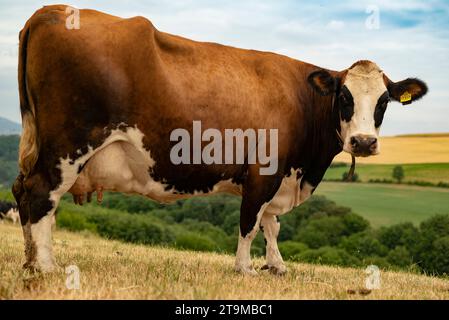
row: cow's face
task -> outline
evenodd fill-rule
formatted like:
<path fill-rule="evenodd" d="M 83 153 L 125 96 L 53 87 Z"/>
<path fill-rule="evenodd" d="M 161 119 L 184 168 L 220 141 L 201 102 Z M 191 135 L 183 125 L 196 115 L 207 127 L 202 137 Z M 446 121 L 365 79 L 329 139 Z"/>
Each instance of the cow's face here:
<path fill-rule="evenodd" d="M 335 94 L 334 107 L 338 108 L 340 117 L 340 130 L 339 134 L 343 143 L 343 150 L 355 156 L 367 156 L 379 154 L 379 131 L 388 103 L 392 100 L 400 101 L 404 104 L 410 103 L 422 97 L 428 91 L 425 83 L 417 79 L 408 79 L 395 83 L 390 80 L 377 65 L 369 61 L 358 61 L 348 69 L 333 76 L 327 70 L 319 70 L 310 74 L 308 79 L 313 88 L 322 95 Z"/>

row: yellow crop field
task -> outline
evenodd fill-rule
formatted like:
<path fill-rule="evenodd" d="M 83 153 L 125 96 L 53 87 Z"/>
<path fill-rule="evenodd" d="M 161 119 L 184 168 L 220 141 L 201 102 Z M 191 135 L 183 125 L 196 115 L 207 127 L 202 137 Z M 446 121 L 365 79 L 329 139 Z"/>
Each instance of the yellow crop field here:
<path fill-rule="evenodd" d="M 380 155 L 364 158 L 357 158 L 357 163 L 370 164 L 402 164 L 425 163 L 449 163 L 449 133 L 445 134 L 424 134 L 384 137 L 380 138 Z M 333 160 L 339 162 L 350 162 L 351 158 L 349 154 L 342 152 Z"/>

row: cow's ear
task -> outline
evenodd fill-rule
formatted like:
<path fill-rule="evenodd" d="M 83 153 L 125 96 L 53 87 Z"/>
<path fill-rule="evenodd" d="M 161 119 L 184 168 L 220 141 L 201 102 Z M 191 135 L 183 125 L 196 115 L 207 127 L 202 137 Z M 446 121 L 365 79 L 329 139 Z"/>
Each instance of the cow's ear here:
<path fill-rule="evenodd" d="M 395 100 L 402 103 L 403 105 L 412 103 L 414 101 L 418 100 L 426 94 L 428 90 L 427 85 L 422 81 L 418 79 L 414 78 L 409 78 L 404 80 L 397 82 L 388 81 L 387 87 L 390 97 Z"/>
<path fill-rule="evenodd" d="M 311 73 L 308 77 L 308 81 L 312 88 L 320 94 L 320 95 L 325 96 L 335 93 L 337 88 L 337 79 L 332 76 L 328 71 L 324 70 L 318 70 Z"/>

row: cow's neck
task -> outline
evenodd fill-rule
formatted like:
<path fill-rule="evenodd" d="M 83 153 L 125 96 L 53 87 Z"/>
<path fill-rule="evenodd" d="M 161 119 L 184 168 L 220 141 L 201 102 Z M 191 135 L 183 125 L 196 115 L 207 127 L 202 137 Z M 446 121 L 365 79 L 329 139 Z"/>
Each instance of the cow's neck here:
<path fill-rule="evenodd" d="M 308 107 L 306 105 L 308 117 L 306 132 L 306 147 L 308 154 L 306 162 L 306 167 L 319 167 L 325 169 L 328 167 L 335 156 L 342 151 L 342 147 L 339 138 L 338 134 L 340 130 L 339 112 L 336 106 L 333 106 L 335 96 L 323 97 L 317 94 L 313 93 L 311 97 L 311 103 Z"/>
<path fill-rule="evenodd" d="M 335 96 L 330 99 L 323 99 L 322 97 L 318 97 L 315 107 L 318 112 L 314 112 L 314 125 L 312 135 L 313 133 L 315 139 L 318 143 L 315 149 L 316 154 L 321 154 L 325 153 L 325 155 L 332 158 L 342 150 L 337 132 L 340 132 L 339 117 L 339 113 L 333 104 Z"/>

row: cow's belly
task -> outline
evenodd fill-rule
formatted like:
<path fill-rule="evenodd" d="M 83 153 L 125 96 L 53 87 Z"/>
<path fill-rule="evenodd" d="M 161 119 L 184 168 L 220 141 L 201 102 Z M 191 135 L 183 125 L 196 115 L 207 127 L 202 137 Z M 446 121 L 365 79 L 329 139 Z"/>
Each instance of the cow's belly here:
<path fill-rule="evenodd" d="M 135 147 L 129 142 L 118 141 L 110 144 L 93 155 L 86 164 L 69 192 L 75 195 L 84 195 L 96 191 L 101 190 L 143 195 L 159 202 L 171 202 L 183 198 L 187 198 L 195 195 L 206 194 L 201 192 L 197 192 L 193 194 L 181 194 L 174 189 L 166 190 L 166 185 L 152 179 L 149 173 L 149 168 L 155 163 L 148 159 L 148 154 L 143 154 L 142 151 Z M 236 194 L 241 194 L 241 190 L 240 186 L 233 184 L 229 179 L 216 184 L 208 194 L 220 192 L 224 192 Z"/>

